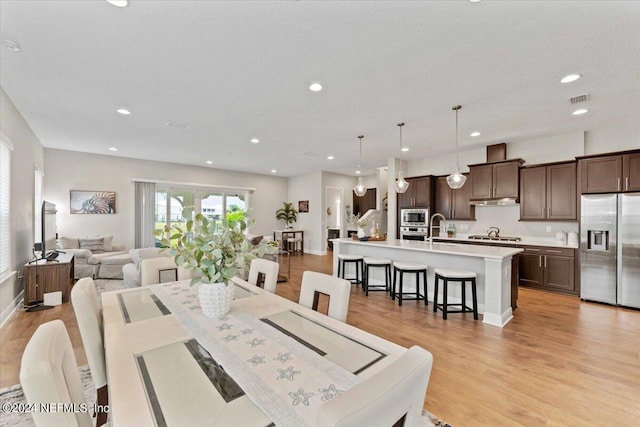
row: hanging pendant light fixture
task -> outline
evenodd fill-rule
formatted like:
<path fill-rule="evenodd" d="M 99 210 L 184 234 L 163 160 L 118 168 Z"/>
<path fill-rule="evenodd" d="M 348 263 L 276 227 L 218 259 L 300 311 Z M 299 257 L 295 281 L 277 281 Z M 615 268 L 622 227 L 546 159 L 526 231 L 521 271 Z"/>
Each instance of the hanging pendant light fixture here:
<path fill-rule="evenodd" d="M 398 172 L 398 177 L 394 184 L 395 191 L 398 193 L 405 193 L 409 187 L 409 183 L 404 179 L 404 172 L 402 169 L 402 154 L 403 150 L 402 137 L 402 127 L 406 124 L 402 122 L 397 124 L 400 130 L 400 168 Z"/>
<path fill-rule="evenodd" d="M 367 190 L 367 189 L 364 185 L 362 176 L 359 176 L 358 179 L 357 184 L 354 188 L 353 190 L 356 195 L 360 197 L 364 196 L 366 194 Z M 358 169 L 356 173 L 361 173 L 362 157 L 362 139 L 365 137 L 362 135 L 358 136 L 358 137 L 360 141 L 360 152 Z"/>
<path fill-rule="evenodd" d="M 447 176 L 446 181 L 450 188 L 455 189 L 462 188 L 467 178 L 460 172 L 459 161 L 458 138 L 458 111 L 463 107 L 460 105 L 456 105 L 451 108 L 455 111 L 456 117 L 456 172 L 452 173 L 451 175 Z"/>

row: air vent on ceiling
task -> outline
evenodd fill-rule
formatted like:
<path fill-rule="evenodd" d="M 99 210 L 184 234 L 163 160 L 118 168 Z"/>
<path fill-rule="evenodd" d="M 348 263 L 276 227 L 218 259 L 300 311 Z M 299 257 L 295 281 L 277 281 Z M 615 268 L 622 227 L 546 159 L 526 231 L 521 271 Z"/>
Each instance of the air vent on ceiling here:
<path fill-rule="evenodd" d="M 569 99 L 571 104 L 576 104 L 588 101 L 590 98 L 589 94 L 581 94 L 583 95 L 576 96 Z"/>
<path fill-rule="evenodd" d="M 188 130 L 190 127 L 190 125 L 181 123 L 177 123 L 172 121 L 167 121 L 165 124 L 166 126 L 184 130 Z"/>

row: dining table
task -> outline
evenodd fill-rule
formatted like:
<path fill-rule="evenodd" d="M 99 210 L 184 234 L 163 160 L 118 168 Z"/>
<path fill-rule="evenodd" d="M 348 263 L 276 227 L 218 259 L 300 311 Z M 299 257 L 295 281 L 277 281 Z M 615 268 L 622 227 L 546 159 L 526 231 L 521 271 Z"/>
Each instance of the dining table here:
<path fill-rule="evenodd" d="M 387 367 L 406 352 L 406 348 L 310 309 L 234 277 L 228 286 L 234 286 L 234 298 L 229 313 L 219 318 L 208 318 L 203 315 L 197 296 L 198 284 L 191 286 L 188 280 L 101 293 L 110 411 L 110 419 L 115 426 L 200 426 L 314 426 L 316 413 L 323 403 Z"/>

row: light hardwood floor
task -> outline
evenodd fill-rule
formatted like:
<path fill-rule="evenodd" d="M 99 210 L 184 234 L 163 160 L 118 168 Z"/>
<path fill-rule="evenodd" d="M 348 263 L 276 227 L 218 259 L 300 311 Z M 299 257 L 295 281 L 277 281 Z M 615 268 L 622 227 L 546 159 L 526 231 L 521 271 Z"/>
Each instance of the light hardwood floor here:
<path fill-rule="evenodd" d="M 513 321 L 502 329 L 474 321 L 471 314 L 450 314 L 447 321 L 420 302 L 406 301 L 401 308 L 382 292 L 373 292 L 367 299 L 360 288 L 352 287 L 348 323 L 404 346 L 420 345 L 434 354 L 434 365 L 425 403 L 426 409 L 456 426 L 512 426 L 523 425 L 594 426 L 599 425 L 640 426 L 640 311 L 582 302 L 576 297 L 554 294 L 521 288 L 518 307 Z M 60 317 L 69 329 L 79 365 L 87 363 L 71 305 L 65 304 L 51 310 L 34 313 L 17 313 L 0 331 L 0 388 L 17 383 L 21 355 L 26 343 L 39 323 Z M 332 257 L 308 255 L 292 257 L 291 281 L 278 285 L 278 295 L 297 301 L 302 272 L 308 270 L 331 273 Z"/>

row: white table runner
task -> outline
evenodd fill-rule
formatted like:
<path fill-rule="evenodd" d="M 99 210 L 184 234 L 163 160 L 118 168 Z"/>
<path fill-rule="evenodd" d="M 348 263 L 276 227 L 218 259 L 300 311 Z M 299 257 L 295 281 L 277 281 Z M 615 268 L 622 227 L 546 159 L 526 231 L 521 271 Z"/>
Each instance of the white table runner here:
<path fill-rule="evenodd" d="M 210 319 L 202 315 L 197 296 L 198 286 L 189 287 L 188 283 L 174 282 L 151 286 L 151 290 L 180 321 L 188 331 L 230 375 L 240 386 L 246 394 L 276 425 L 286 427 L 311 426 L 315 424 L 317 411 L 324 401 L 329 400 L 361 381 L 358 377 L 249 314 L 233 306 L 227 315 L 219 319 Z"/>

